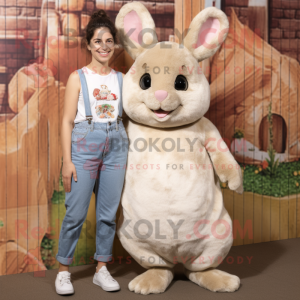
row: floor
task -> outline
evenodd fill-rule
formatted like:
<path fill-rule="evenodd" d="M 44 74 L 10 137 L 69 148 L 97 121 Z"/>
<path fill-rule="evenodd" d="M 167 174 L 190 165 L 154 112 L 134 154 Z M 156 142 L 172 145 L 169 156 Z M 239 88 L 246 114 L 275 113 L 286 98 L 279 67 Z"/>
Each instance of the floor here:
<path fill-rule="evenodd" d="M 121 284 L 121 290 L 116 292 L 106 292 L 91 282 L 95 271 L 95 264 L 71 267 L 72 279 L 75 290 L 74 295 L 62 296 L 56 294 L 54 282 L 58 270 L 47 270 L 43 276 L 39 277 L 33 273 L 29 273 L 1 276 L 0 281 L 1 299 L 11 300 L 16 299 L 28 299 L 32 300 L 39 299 L 61 299 L 61 297 L 70 297 L 70 299 L 104 299 L 144 299 L 149 296 L 153 299 L 203 299 L 207 300 L 222 299 L 236 299 L 240 300 L 265 299 L 279 300 L 284 299 L 292 300 L 300 299 L 300 238 L 233 247 L 224 262 L 218 268 L 240 277 L 241 283 L 239 290 L 233 293 L 214 293 L 202 288 L 186 279 L 182 272 L 182 265 L 175 265 L 175 278 L 165 292 L 161 294 L 151 294 L 147 296 L 133 293 L 128 290 L 128 283 L 137 275 L 145 270 L 133 260 L 130 264 L 115 262 L 107 266 L 112 275 Z"/>

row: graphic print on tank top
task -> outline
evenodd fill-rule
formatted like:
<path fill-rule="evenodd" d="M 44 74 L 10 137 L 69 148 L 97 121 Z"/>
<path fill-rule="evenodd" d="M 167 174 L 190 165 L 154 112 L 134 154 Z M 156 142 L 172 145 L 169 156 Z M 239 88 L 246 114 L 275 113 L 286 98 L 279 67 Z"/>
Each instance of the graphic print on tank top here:
<path fill-rule="evenodd" d="M 94 89 L 93 94 L 93 95 L 96 99 L 97 100 L 117 100 L 117 95 L 111 92 L 106 85 L 101 85 L 101 90 L 97 88 Z"/>
<path fill-rule="evenodd" d="M 108 89 L 107 85 L 101 85 L 101 89 L 95 88 L 93 91 L 93 95 L 97 101 L 96 108 L 95 106 L 97 116 L 100 118 L 114 118 L 114 106 L 111 104 L 102 104 L 100 103 L 102 102 L 97 100 L 102 100 L 113 101 L 118 99 L 117 95 L 113 93 L 110 92 L 112 91 Z"/>
<path fill-rule="evenodd" d="M 112 68 L 111 71 L 108 75 L 103 76 L 90 69 L 86 67 L 83 67 L 84 75 L 85 75 L 88 88 L 89 98 L 94 122 L 103 122 L 114 121 L 117 119 L 119 112 L 119 85 L 116 71 Z M 85 109 L 83 97 L 82 88 L 81 88 L 79 93 L 78 108 L 76 117 L 74 121 L 75 123 L 86 120 Z"/>

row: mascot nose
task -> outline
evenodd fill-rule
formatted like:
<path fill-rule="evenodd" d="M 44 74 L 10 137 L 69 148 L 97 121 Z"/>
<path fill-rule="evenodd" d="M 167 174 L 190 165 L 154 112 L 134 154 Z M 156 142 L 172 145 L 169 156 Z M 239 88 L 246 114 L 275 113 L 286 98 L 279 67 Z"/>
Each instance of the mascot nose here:
<path fill-rule="evenodd" d="M 168 96 L 168 92 L 163 90 L 158 90 L 154 93 L 156 98 L 156 99 L 161 102 Z"/>

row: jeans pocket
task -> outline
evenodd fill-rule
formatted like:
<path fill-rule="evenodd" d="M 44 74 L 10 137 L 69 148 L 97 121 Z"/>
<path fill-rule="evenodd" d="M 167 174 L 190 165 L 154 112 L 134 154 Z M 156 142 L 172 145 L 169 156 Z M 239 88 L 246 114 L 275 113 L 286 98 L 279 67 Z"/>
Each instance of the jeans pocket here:
<path fill-rule="evenodd" d="M 73 144 L 75 144 L 81 142 L 87 135 L 89 131 L 89 128 L 74 128 L 72 131 L 72 135 L 71 139 Z"/>

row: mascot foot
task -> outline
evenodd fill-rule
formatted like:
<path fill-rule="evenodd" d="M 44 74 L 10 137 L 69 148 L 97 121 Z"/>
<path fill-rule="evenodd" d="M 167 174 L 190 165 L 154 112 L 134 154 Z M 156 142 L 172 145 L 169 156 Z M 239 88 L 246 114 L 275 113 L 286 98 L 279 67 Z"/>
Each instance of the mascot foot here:
<path fill-rule="evenodd" d="M 161 268 L 152 268 L 134 278 L 129 284 L 128 287 L 130 291 L 135 291 L 133 292 L 138 293 L 146 295 L 152 293 L 160 293 L 164 292 L 171 282 L 173 278 L 173 271 L 169 269 Z"/>
<path fill-rule="evenodd" d="M 233 292 L 238 289 L 240 285 L 240 280 L 238 276 L 232 275 L 220 270 L 214 269 L 201 271 L 197 272 L 193 272 L 185 269 L 185 275 L 193 282 L 197 284 L 202 287 L 214 292 Z"/>

